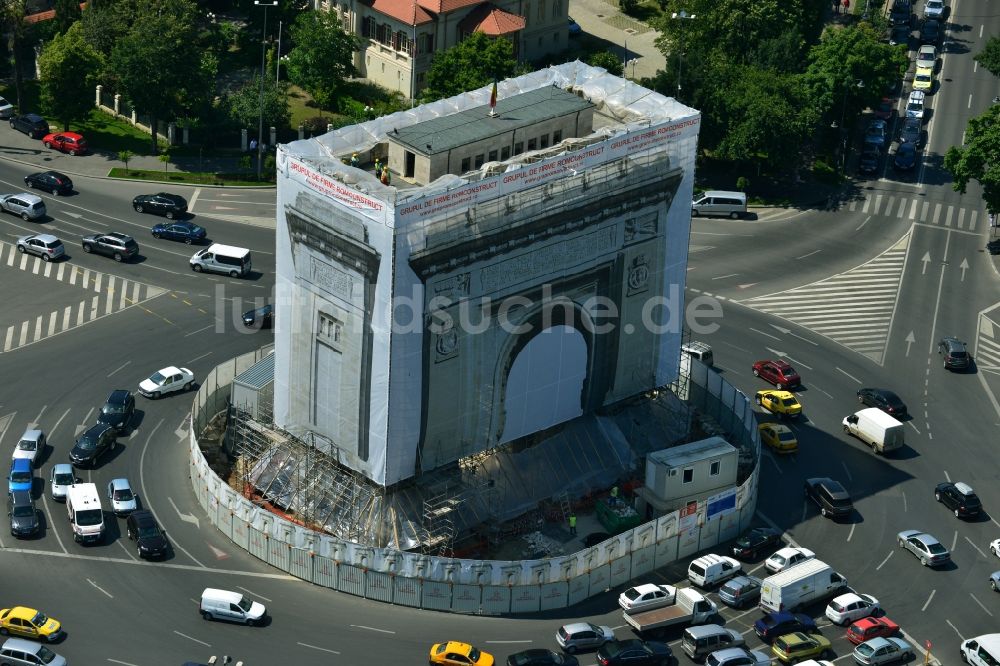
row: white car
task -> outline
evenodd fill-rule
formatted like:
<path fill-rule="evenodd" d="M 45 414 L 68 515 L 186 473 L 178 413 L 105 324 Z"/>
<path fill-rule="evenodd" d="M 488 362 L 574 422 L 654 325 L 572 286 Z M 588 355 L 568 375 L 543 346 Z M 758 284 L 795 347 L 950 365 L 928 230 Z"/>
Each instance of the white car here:
<path fill-rule="evenodd" d="M 906 108 L 906 117 L 922 119 L 924 116 L 924 108 L 925 94 L 923 91 L 915 90 L 910 93 Z"/>
<path fill-rule="evenodd" d="M 927 0 L 924 6 L 923 15 L 926 18 L 935 19 L 939 19 L 943 18 L 946 8 L 943 0 Z"/>
<path fill-rule="evenodd" d="M 641 610 L 648 610 L 672 604 L 675 598 L 676 591 L 671 585 L 643 584 L 628 589 L 619 595 L 619 604 L 625 612 L 632 613 Z"/>
<path fill-rule="evenodd" d="M 108 498 L 112 508 L 113 513 L 117 516 L 124 516 L 136 510 L 137 508 L 137 497 L 133 492 L 127 479 L 123 478 L 117 478 L 108 483 L 107 490 Z"/>
<path fill-rule="evenodd" d="M 990 544 L 989 549 L 992 553 L 998 557 L 1000 557 L 1000 539 L 994 539 Z"/>
<path fill-rule="evenodd" d="M 880 610 L 880 605 L 877 599 L 867 594 L 846 593 L 833 599 L 826 608 L 825 615 L 833 623 L 839 625 L 846 625 L 865 617 L 871 616 Z"/>
<path fill-rule="evenodd" d="M 795 565 L 815 557 L 813 552 L 805 548 L 787 547 L 779 550 L 766 560 L 765 566 L 768 571 L 775 573 L 782 571 Z"/>
<path fill-rule="evenodd" d="M 13 452 L 12 459 L 28 459 L 31 463 L 33 467 L 37 466 L 37 460 L 41 451 L 45 448 L 45 444 L 46 440 L 43 431 L 36 429 L 27 429 L 17 443 Z"/>
<path fill-rule="evenodd" d="M 937 59 L 937 50 L 935 46 L 930 44 L 920 45 L 916 59 L 916 63 L 918 67 L 927 67 L 935 70 Z"/>
<path fill-rule="evenodd" d="M 11 118 L 14 114 L 14 108 L 12 104 L 4 98 L 0 96 L 0 119 L 7 119 Z"/>
<path fill-rule="evenodd" d="M 160 370 L 141 382 L 139 386 L 139 393 L 149 398 L 156 399 L 167 393 L 189 390 L 194 382 L 194 375 L 188 368 L 178 368 L 171 365 Z"/>
<path fill-rule="evenodd" d="M 68 488 L 76 482 L 74 470 L 71 464 L 65 463 L 61 463 L 53 466 L 50 477 L 50 493 L 53 500 L 58 501 L 65 501 Z"/>

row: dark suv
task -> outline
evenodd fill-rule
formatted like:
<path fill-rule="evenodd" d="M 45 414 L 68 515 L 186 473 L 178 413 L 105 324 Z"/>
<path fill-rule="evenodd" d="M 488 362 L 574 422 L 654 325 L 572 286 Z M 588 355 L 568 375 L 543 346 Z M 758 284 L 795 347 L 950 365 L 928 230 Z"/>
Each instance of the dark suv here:
<path fill-rule="evenodd" d="M 907 408 L 905 404 L 893 391 L 887 389 L 873 388 L 863 388 L 858 390 L 857 395 L 859 402 L 869 407 L 875 407 L 897 418 L 905 417 L 907 413 Z"/>
<path fill-rule="evenodd" d="M 805 491 L 806 497 L 814 501 L 820 508 L 822 516 L 826 517 L 837 518 L 849 516 L 853 510 L 853 505 L 849 494 L 839 482 L 829 478 L 810 478 L 805 481 Z"/>
<path fill-rule="evenodd" d="M 135 403 L 134 396 L 127 390 L 115 390 L 110 395 L 98 416 L 98 423 L 111 426 L 120 434 L 126 432 L 133 417 L 135 409 Z"/>
<path fill-rule="evenodd" d="M 969 355 L 966 349 L 966 344 L 954 337 L 947 337 L 940 340 L 938 347 L 938 353 L 943 355 L 943 367 L 947 369 L 965 369 L 969 367 L 970 359 Z"/>
<path fill-rule="evenodd" d="M 758 527 L 750 530 L 739 537 L 732 548 L 733 556 L 743 559 L 753 559 L 763 552 L 770 552 L 781 545 L 781 531 L 768 527 Z"/>
<path fill-rule="evenodd" d="M 161 192 L 160 193 L 136 196 L 133 200 L 133 207 L 136 212 L 143 213 L 151 213 L 164 216 L 168 219 L 173 219 L 181 217 L 187 212 L 187 203 L 185 199 L 178 195 Z"/>
<path fill-rule="evenodd" d="M 115 261 L 120 262 L 130 259 L 138 255 L 139 247 L 133 238 L 127 235 L 115 232 L 103 234 L 93 234 L 82 237 L 82 247 L 85 253 L 93 252 L 114 258 Z"/>
<path fill-rule="evenodd" d="M 36 509 L 30 491 L 22 490 L 8 494 L 8 513 L 10 520 L 10 527 L 11 535 L 17 538 L 27 537 L 36 534 L 39 529 L 39 521 Z"/>
<path fill-rule="evenodd" d="M 83 433 L 77 440 L 69 455 L 70 463 L 77 467 L 94 466 L 101 455 L 113 449 L 116 442 L 116 431 L 112 426 L 100 423 L 93 426 Z"/>
<path fill-rule="evenodd" d="M 168 543 L 165 535 L 159 527 L 152 513 L 147 510 L 141 510 L 130 513 L 126 523 L 126 531 L 128 539 L 136 541 L 137 552 L 140 557 L 161 557 L 167 554 Z"/>
<path fill-rule="evenodd" d="M 912 21 L 912 8 L 910 0 L 895 0 L 892 6 L 891 13 L 891 21 L 894 26 L 906 25 L 910 25 Z"/>
<path fill-rule="evenodd" d="M 935 499 L 953 511 L 956 517 L 976 517 L 982 509 L 981 501 L 970 486 L 963 482 L 945 482 L 937 485 L 935 489 Z"/>
<path fill-rule="evenodd" d="M 27 187 L 47 190 L 54 195 L 69 194 L 73 191 L 73 184 L 71 179 L 67 176 L 61 173 L 54 171 L 48 171 L 30 174 L 24 177 L 24 181 Z"/>
<path fill-rule="evenodd" d="M 11 128 L 22 132 L 36 139 L 40 139 L 51 132 L 47 120 L 36 114 L 26 114 L 11 118 L 10 123 Z"/>

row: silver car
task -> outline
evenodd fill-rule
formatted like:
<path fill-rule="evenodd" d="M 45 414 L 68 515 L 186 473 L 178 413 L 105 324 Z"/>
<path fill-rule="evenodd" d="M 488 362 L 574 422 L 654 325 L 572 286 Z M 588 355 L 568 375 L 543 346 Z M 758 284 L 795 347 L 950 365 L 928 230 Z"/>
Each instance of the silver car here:
<path fill-rule="evenodd" d="M 108 483 L 107 490 L 107 495 L 114 514 L 122 517 L 126 516 L 137 509 L 137 497 L 131 489 L 129 481 L 125 478 L 117 478 Z"/>
<path fill-rule="evenodd" d="M 991 574 L 989 579 L 991 588 L 995 591 L 1000 591 L 1000 571 L 996 571 Z"/>
<path fill-rule="evenodd" d="M 68 487 L 75 483 L 76 479 L 72 465 L 65 463 L 61 463 L 53 466 L 50 477 L 50 493 L 53 500 L 58 501 L 65 501 Z"/>
<path fill-rule="evenodd" d="M 39 196 L 28 193 L 17 193 L 13 194 L 6 194 L 0 195 L 0 209 L 19 216 L 26 221 L 39 219 L 46 215 L 46 208 L 44 202 Z"/>
<path fill-rule="evenodd" d="M 730 607 L 741 608 L 754 604 L 759 601 L 761 590 L 761 579 L 753 576 L 741 575 L 733 578 L 720 588 L 718 592 L 720 599 Z"/>
<path fill-rule="evenodd" d="M 913 657 L 915 653 L 910 644 L 902 639 L 894 637 L 877 637 L 864 642 L 856 647 L 853 653 L 855 661 L 862 666 L 874 666 L 895 661 L 907 661 Z"/>
<path fill-rule="evenodd" d="M 23 434 L 16 445 L 13 454 L 13 459 L 24 458 L 30 460 L 33 467 L 37 466 L 39 456 L 44 450 L 46 446 L 46 440 L 43 431 L 29 428 Z"/>
<path fill-rule="evenodd" d="M 65 250 L 63 244 L 56 236 L 49 234 L 37 234 L 19 237 L 16 242 L 18 252 L 32 254 L 38 256 L 44 261 L 48 261 L 57 259 L 65 255 Z"/>
<path fill-rule="evenodd" d="M 934 536 L 915 530 L 906 530 L 897 535 L 898 545 L 914 554 L 924 566 L 939 566 L 950 561 L 950 553 Z"/>
<path fill-rule="evenodd" d="M 556 637 L 557 642 L 564 651 L 571 654 L 581 650 L 589 650 L 598 649 L 608 642 L 614 640 L 614 634 L 611 628 L 607 626 L 600 626 L 588 623 L 580 622 L 562 626 L 557 632 Z"/>
<path fill-rule="evenodd" d="M 736 647 L 720 650 L 709 654 L 705 661 L 706 666 L 770 666 L 770 656 L 761 651 L 757 650 L 750 650 L 744 647 Z"/>

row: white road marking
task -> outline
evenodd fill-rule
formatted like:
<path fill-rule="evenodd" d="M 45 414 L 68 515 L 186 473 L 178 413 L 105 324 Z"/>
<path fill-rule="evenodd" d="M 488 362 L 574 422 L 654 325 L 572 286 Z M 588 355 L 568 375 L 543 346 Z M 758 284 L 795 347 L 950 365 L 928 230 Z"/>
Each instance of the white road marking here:
<path fill-rule="evenodd" d="M 947 470 L 944 470 L 944 474 L 947 482 L 951 483 L 951 479 L 949 474 Z"/>
<path fill-rule="evenodd" d="M 922 611 L 926 611 L 927 607 L 929 606 L 936 592 L 936 588 L 932 590 L 927 600 L 921 609 Z"/>
<path fill-rule="evenodd" d="M 846 463 L 842 461 L 842 465 L 849 482 L 853 482 L 853 478 Z"/>
<path fill-rule="evenodd" d="M 208 352 L 206 353 L 201 355 L 193 359 L 188 362 L 188 365 L 192 365 L 197 361 L 207 357 L 207 356 L 211 355 L 212 352 Z"/>
<path fill-rule="evenodd" d="M 892 556 L 895 551 L 890 551 L 889 553 L 883 560 L 876 568 L 875 570 L 877 571 L 882 568 L 881 567 L 887 563 L 887 562 Z"/>
<path fill-rule="evenodd" d="M 977 551 L 985 558 L 987 557 L 986 553 L 981 549 L 970 539 L 966 535 L 965 540 Z"/>
<path fill-rule="evenodd" d="M 367 626 L 363 625 L 349 625 L 350 627 L 363 629 L 382 633 L 391 634 L 396 634 L 395 631 L 377 628 Z"/>
<path fill-rule="evenodd" d="M 300 642 L 297 642 L 298 645 L 312 649 L 338 655 L 340 654 L 340 652 L 330 649 L 320 647 Z"/>
<path fill-rule="evenodd" d="M 194 642 L 198 643 L 207 647 L 211 647 L 211 644 L 208 643 L 174 630 L 173 633 L 177 635 L 188 639 Z"/>
<path fill-rule="evenodd" d="M 167 498 L 169 502 L 174 509 L 180 519 L 186 522 L 194 524 L 196 528 L 200 529 L 200 523 L 198 519 L 192 514 L 188 514 L 182 513 L 176 505 L 172 498 L 168 496 Z"/>
<path fill-rule="evenodd" d="M 848 373 L 842 369 L 838 367 L 834 368 L 841 373 L 854 381 L 859 384 L 862 384 L 862 382 Z"/>
<path fill-rule="evenodd" d="M 957 529 L 954 533 L 953 538 L 951 549 L 952 554 L 955 550 L 957 545 L 958 532 Z"/>
<path fill-rule="evenodd" d="M 107 661 L 112 663 L 124 665 L 122 666 L 138 666 L 136 665 L 131 663 L 118 660 L 110 658 L 107 658 Z"/>
<path fill-rule="evenodd" d="M 242 590 L 267 602 L 271 603 L 272 600 L 259 594 L 252 591 L 244 587 L 236 586 L 237 588 Z"/>
<path fill-rule="evenodd" d="M 907 501 L 906 497 L 905 492 L 901 492 L 903 502 L 904 506 L 904 512 L 907 512 Z"/>
<path fill-rule="evenodd" d="M 852 523 L 851 528 L 847 537 L 847 542 L 850 542 L 854 533 L 857 523 Z"/>
<path fill-rule="evenodd" d="M 814 251 L 798 257 L 796 257 L 796 260 L 803 259 L 809 257 L 818 253 L 822 251 L 821 249 L 818 249 Z"/>
<path fill-rule="evenodd" d="M 86 578 L 87 581 L 91 586 L 100 591 L 108 597 L 112 599 L 114 598 L 112 595 L 98 585 L 92 579 Z"/>
<path fill-rule="evenodd" d="M 855 230 L 855 231 L 859 231 L 868 221 L 872 219 L 872 216 L 868 216 Z"/>
<path fill-rule="evenodd" d="M 499 644 L 519 644 L 532 643 L 532 640 L 498 640 L 490 641 L 488 640 L 484 643 Z"/>
<path fill-rule="evenodd" d="M 974 594 L 970 592 L 969 595 L 987 614 L 993 617 L 993 613 L 981 602 L 978 599 Z"/>
<path fill-rule="evenodd" d="M 63 543 L 60 535 L 58 529 L 55 528 L 55 523 L 52 518 L 52 515 L 48 507 L 46 494 L 43 489 L 42 496 L 44 511 L 48 524 L 48 529 L 55 534 L 59 546 L 64 554 L 68 553 Z"/>
<path fill-rule="evenodd" d="M 834 397 L 830 394 L 824 390 L 812 383 L 810 383 L 809 388 L 814 389 L 819 391 L 828 397 L 828 398 L 833 399 Z"/>
<path fill-rule="evenodd" d="M 950 621 L 946 619 L 946 623 L 952 628 L 962 641 L 966 640 L 965 639 L 963 635 L 958 630 Z"/>
<path fill-rule="evenodd" d="M 108 379 L 109 378 L 126 367 L 131 363 L 130 359 L 107 375 Z"/>
<path fill-rule="evenodd" d="M 719 276 L 711 278 L 712 280 L 716 280 L 729 278 L 734 277 L 740 275 L 739 273 L 734 273 L 732 274 L 728 274 L 723 276 Z"/>
<path fill-rule="evenodd" d="M 54 426 L 49 430 L 49 436 L 51 437 L 52 433 L 56 431 L 61 423 L 65 418 L 68 414 L 70 410 L 68 407 L 64 412 L 59 418 L 56 422 Z"/>
<path fill-rule="evenodd" d="M 214 327 L 214 323 L 209 325 L 191 332 L 187 333 L 184 337 L 188 337 L 190 336 L 209 329 Z"/>
<path fill-rule="evenodd" d="M 121 539 L 116 540 L 116 542 L 119 546 L 121 546 L 124 551 L 131 559 L 135 560 L 137 559 L 129 550 L 125 545 Z"/>
<path fill-rule="evenodd" d="M 914 431 L 916 431 L 917 435 L 920 435 L 921 433 L 916 427 L 913 423 L 912 421 L 907 421 L 907 422 Z"/>
<path fill-rule="evenodd" d="M 748 329 L 771 339 L 781 341 L 781 339 L 777 337 L 759 330 L 752 328 Z"/>

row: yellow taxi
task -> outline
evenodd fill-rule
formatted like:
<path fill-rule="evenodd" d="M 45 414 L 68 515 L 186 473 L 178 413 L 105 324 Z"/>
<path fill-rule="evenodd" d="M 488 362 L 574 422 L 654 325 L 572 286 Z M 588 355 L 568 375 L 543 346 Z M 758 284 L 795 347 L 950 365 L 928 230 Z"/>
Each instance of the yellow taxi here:
<path fill-rule="evenodd" d="M 792 392 L 780 390 L 761 390 L 756 393 L 755 398 L 756 403 L 766 410 L 776 415 L 786 417 L 798 417 L 802 411 L 802 407 Z"/>
<path fill-rule="evenodd" d="M 12 608 L 0 610 L 0 633 L 18 636 L 51 642 L 58 640 L 62 636 L 61 623 L 34 609 L 19 606 Z"/>
<path fill-rule="evenodd" d="M 795 453 L 798 447 L 796 435 L 786 426 L 775 423 L 765 423 L 758 426 L 761 441 L 766 445 L 778 453 Z"/>
<path fill-rule="evenodd" d="M 448 641 L 449 642 L 434 644 L 430 649 L 429 664 L 441 664 L 449 666 L 493 666 L 494 658 L 491 654 L 484 652 L 467 643 Z"/>
<path fill-rule="evenodd" d="M 932 90 L 934 83 L 934 72 L 933 67 L 923 67 L 917 66 L 912 84 L 912 90 L 920 90 L 929 92 Z"/>

